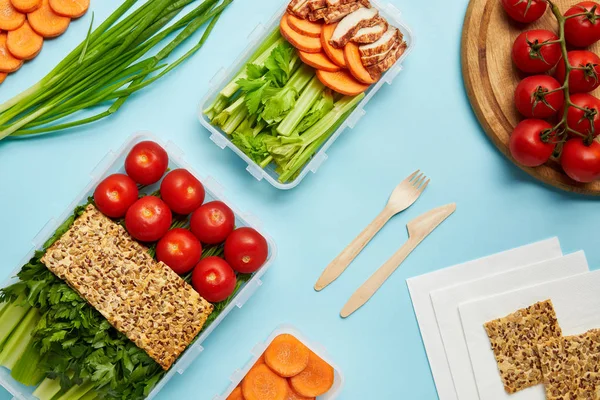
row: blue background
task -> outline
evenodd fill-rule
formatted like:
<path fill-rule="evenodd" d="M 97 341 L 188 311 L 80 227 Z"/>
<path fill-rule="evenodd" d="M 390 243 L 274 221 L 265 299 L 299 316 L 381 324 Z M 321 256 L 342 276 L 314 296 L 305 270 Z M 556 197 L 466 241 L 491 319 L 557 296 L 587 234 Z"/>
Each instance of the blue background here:
<path fill-rule="evenodd" d="M 467 0 L 393 1 L 417 37 L 417 46 L 392 86 L 386 85 L 367 107 L 367 114 L 353 130 L 346 131 L 329 150 L 329 158 L 316 175 L 310 174 L 298 188 L 288 192 L 279 191 L 246 173 L 244 164 L 232 151 L 217 149 L 197 120 L 197 109 L 212 77 L 222 66 L 231 65 L 248 43 L 246 38 L 259 23 L 266 23 L 282 4 L 282 0 L 236 0 L 228 9 L 202 51 L 165 78 L 135 96 L 114 117 L 76 131 L 33 140 L 0 142 L 0 278 L 6 278 L 30 248 L 32 239 L 51 217 L 59 216 L 89 181 L 89 174 L 108 151 L 117 149 L 135 132 L 146 129 L 184 149 L 187 161 L 203 175 L 209 174 L 223 185 L 228 198 L 238 207 L 257 216 L 278 245 L 280 255 L 257 292 L 242 309 L 236 309 L 204 344 L 206 349 L 182 376 L 176 376 L 159 395 L 160 399 L 190 398 L 210 400 L 227 387 L 231 373 L 245 364 L 255 343 L 262 341 L 281 323 L 293 323 L 311 339 L 324 345 L 347 379 L 341 399 L 433 399 L 437 396 L 405 283 L 407 278 L 545 238 L 558 235 L 566 252 L 584 248 L 593 267 L 600 259 L 597 234 L 600 217 L 595 199 L 564 193 L 542 185 L 508 162 L 491 144 L 476 121 L 465 94 L 460 69 L 460 36 Z M 433 182 L 416 205 L 390 222 L 339 281 L 320 294 L 311 288 L 322 270 L 383 207 L 393 187 L 418 167 L 430 176 Z M 456 201 L 459 210 L 416 250 L 369 304 L 346 321 L 337 315 L 352 292 L 406 240 L 405 223 L 433 207 Z M 39 80 L 85 36 L 92 13 L 87 14 L 58 39 L 46 42 L 42 54 L 6 80 L 0 89 L 0 100 L 8 99 Z M 119 0 L 91 0 L 96 21 L 102 21 L 119 4 Z M 10 399 L 9 394 L 0 389 L 0 400 Z"/>

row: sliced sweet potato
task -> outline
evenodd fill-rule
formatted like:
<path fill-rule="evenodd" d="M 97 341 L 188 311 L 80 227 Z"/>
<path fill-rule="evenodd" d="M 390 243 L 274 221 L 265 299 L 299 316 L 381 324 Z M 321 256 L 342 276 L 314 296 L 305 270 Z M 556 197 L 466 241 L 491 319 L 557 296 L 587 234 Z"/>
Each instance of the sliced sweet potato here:
<path fill-rule="evenodd" d="M 344 54 L 347 66 L 351 74 L 359 81 L 365 84 L 369 84 L 370 85 L 376 83 L 380 78 L 374 79 L 364 66 L 361 58 L 358 46 L 354 43 L 348 43 L 344 49 Z"/>
<path fill-rule="evenodd" d="M 322 51 L 321 39 L 304 35 L 297 32 L 291 28 L 288 22 L 289 14 L 285 14 L 281 20 L 280 26 L 280 30 L 283 37 L 292 45 L 299 50 L 310 53 L 318 53 Z"/>
<path fill-rule="evenodd" d="M 285 378 L 281 377 L 274 372 L 265 364 L 261 364 L 252 368 L 245 377 L 242 382 L 242 392 L 245 400 L 286 400 L 288 393 L 288 384 Z"/>
<path fill-rule="evenodd" d="M 316 38 L 320 38 L 323 24 L 301 19 L 293 15 L 289 14 L 287 18 L 288 18 L 288 23 L 293 30 L 303 35 Z"/>
<path fill-rule="evenodd" d="M 291 386 L 290 384 L 288 387 L 288 398 L 287 396 L 286 400 L 315 400 L 315 397 L 305 397 L 300 395 L 295 392 Z M 289 385 L 289 380 L 288 383 Z"/>
<path fill-rule="evenodd" d="M 7 73 L 1 72 L 0 73 L 0 84 L 3 83 L 8 75 Z"/>
<path fill-rule="evenodd" d="M 303 371 L 308 364 L 310 351 L 306 346 L 293 336 L 289 334 L 282 334 L 275 338 L 264 353 L 266 365 L 282 377 L 291 377 L 296 375 Z"/>
<path fill-rule="evenodd" d="M 226 400 L 245 400 L 243 394 L 241 386 L 239 386 L 234 389 L 234 390 L 227 398 Z"/>
<path fill-rule="evenodd" d="M 330 24 L 328 25 L 324 25 L 321 36 L 321 43 L 324 51 L 327 55 L 334 63 L 343 68 L 347 67 L 344 56 L 343 50 L 334 48 L 330 43 L 330 41 L 337 24 Z"/>
<path fill-rule="evenodd" d="M 355 79 L 347 70 L 343 70 L 336 72 L 329 72 L 318 70 L 316 74 L 318 78 L 324 85 L 338 93 L 349 96 L 356 96 L 366 91 L 370 85 L 365 84 Z"/>
<path fill-rule="evenodd" d="M 16 29 L 23 25 L 26 19 L 26 14 L 18 11 L 13 5 L 10 0 L 0 0 L 0 29 L 6 31 L 11 31 Z"/>
<path fill-rule="evenodd" d="M 290 379 L 289 381 L 293 390 L 300 395 L 307 397 L 318 397 L 328 392 L 334 384 L 334 369 L 322 359 L 312 352 L 311 351 L 308 365 L 304 371 Z"/>
<path fill-rule="evenodd" d="M 331 72 L 335 72 L 340 71 L 341 67 L 331 61 L 329 57 L 324 52 L 318 53 L 309 53 L 298 51 L 299 56 L 302 61 L 306 64 L 316 69 Z"/>
<path fill-rule="evenodd" d="M 17 10 L 22 13 L 27 13 L 32 12 L 39 8 L 42 4 L 42 0 L 11 0 L 13 7 Z"/>
<path fill-rule="evenodd" d="M 9 73 L 17 71 L 23 64 L 23 61 L 13 56 L 9 51 L 7 47 L 7 34 L 3 32 L 0 35 L 0 72 Z"/>

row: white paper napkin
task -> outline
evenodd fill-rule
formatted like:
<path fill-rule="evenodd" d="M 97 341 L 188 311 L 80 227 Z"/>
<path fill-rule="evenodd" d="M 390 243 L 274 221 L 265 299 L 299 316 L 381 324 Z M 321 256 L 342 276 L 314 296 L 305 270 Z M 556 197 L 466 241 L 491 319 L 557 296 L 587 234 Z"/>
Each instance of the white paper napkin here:
<path fill-rule="evenodd" d="M 518 248 L 470 262 L 409 279 L 407 282 L 416 316 L 440 400 L 457 400 L 456 393 L 436 319 L 430 296 L 431 291 L 466 282 L 519 267 L 559 257 L 562 253 L 558 239 L 554 238 L 548 240 Z"/>
<path fill-rule="evenodd" d="M 510 395 L 505 392 L 500 377 L 495 359 L 486 333 L 483 324 L 489 321 L 509 315 L 519 309 L 525 308 L 539 301 L 552 300 L 563 335 L 567 336 L 584 333 L 591 329 L 600 328 L 600 271 L 595 271 L 539 285 L 460 305 L 459 309 L 481 400 L 545 400 L 545 394 L 543 384 Z"/>
<path fill-rule="evenodd" d="M 531 286 L 587 272 L 589 271 L 587 261 L 583 251 L 536 264 L 511 270 L 507 272 L 490 276 L 482 279 L 431 292 L 431 298 L 435 311 L 439 329 L 442 337 L 449 366 L 458 398 L 462 400 L 479 400 L 477 386 L 471 365 L 469 354 L 458 309 L 459 304 Z"/>

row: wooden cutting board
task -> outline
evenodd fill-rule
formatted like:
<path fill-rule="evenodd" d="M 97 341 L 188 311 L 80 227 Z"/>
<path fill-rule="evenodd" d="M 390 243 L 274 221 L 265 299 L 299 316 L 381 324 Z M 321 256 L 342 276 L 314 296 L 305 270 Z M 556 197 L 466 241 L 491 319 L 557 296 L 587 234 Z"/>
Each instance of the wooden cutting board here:
<path fill-rule="evenodd" d="M 471 104 L 486 133 L 497 147 L 512 161 L 518 165 L 511 156 L 508 146 L 510 135 L 516 125 L 523 119 L 516 110 L 513 100 L 514 91 L 519 82 L 524 76 L 514 66 L 511 59 L 512 43 L 521 32 L 532 29 L 547 29 L 556 32 L 558 25 L 549 9 L 543 18 L 530 25 L 524 25 L 513 22 L 505 13 L 500 0 L 471 0 L 467 12 L 464 24 L 462 42 L 462 67 L 464 81 Z M 600 196 L 600 181 L 589 184 L 579 184 L 570 179 L 563 171 L 557 160 L 551 160 L 548 164 L 537 168 L 520 167 L 534 177 L 548 184 L 568 191 Z M 554 0 L 564 13 L 576 0 Z M 591 50 L 600 55 L 600 44 L 596 43 Z M 600 89 L 592 94 L 600 98 Z"/>

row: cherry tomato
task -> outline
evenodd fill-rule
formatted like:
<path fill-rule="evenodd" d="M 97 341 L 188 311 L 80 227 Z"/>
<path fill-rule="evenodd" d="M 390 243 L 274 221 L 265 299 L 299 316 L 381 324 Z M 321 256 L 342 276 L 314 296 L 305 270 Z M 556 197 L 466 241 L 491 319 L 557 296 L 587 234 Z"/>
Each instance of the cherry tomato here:
<path fill-rule="evenodd" d="M 552 155 L 555 149 L 555 144 L 542 141 L 542 134 L 554 127 L 544 120 L 534 119 L 526 119 L 517 125 L 511 136 L 509 145 L 512 156 L 520 164 L 527 167 L 536 167 L 541 165 L 548 161 Z"/>
<path fill-rule="evenodd" d="M 144 141 L 135 145 L 128 155 L 125 161 L 125 169 L 128 175 L 137 183 L 145 185 L 150 185 L 159 181 L 167 170 L 168 166 L 168 154 L 161 146 L 154 142 L 150 141 Z"/>
<path fill-rule="evenodd" d="M 561 158 L 561 164 L 566 174 L 577 182 L 586 183 L 592 182 L 600 179 L 600 142 L 592 141 L 591 145 L 587 146 L 582 138 L 574 138 L 567 141 L 563 148 Z"/>
<path fill-rule="evenodd" d="M 530 23 L 535 21 L 542 17 L 546 10 L 548 4 L 543 0 L 502 0 L 503 7 L 510 17 L 519 22 L 526 23 Z"/>
<path fill-rule="evenodd" d="M 131 205 L 137 201 L 138 197 L 138 189 L 136 184 L 129 176 L 122 174 L 113 174 L 102 181 L 97 187 L 94 193 L 94 201 L 98 209 L 107 216 L 113 218 L 120 218 L 124 216 Z"/>
<path fill-rule="evenodd" d="M 583 1 L 572 7 L 565 13 L 566 17 L 573 15 L 584 14 L 589 14 L 567 19 L 565 25 L 565 36 L 567 41 L 572 45 L 578 47 L 586 47 L 591 45 L 600 39 L 600 4 L 592 1 Z"/>
<path fill-rule="evenodd" d="M 224 242 L 233 231 L 235 226 L 235 216 L 232 210 L 225 204 L 219 201 L 213 201 L 203 205 L 192 214 L 190 222 L 191 230 L 194 234 L 202 243 L 211 244 L 219 244 Z"/>
<path fill-rule="evenodd" d="M 178 214 L 185 215 L 189 214 L 201 206 L 204 201 L 205 195 L 205 190 L 201 182 L 197 179 L 188 171 L 184 169 L 177 169 L 168 173 L 162 181 L 160 189 L 162 199 L 168 204 L 172 211 Z"/>
<path fill-rule="evenodd" d="M 221 258 L 212 256 L 205 258 L 198 263 L 192 274 L 192 284 L 194 288 L 203 298 L 212 303 L 216 303 L 224 301 L 234 292 L 237 281 L 235 273 L 226 261 Z"/>
<path fill-rule="evenodd" d="M 541 119 L 550 117 L 556 114 L 564 105 L 564 92 L 560 89 L 562 85 L 555 79 L 547 75 L 538 75 L 525 78 L 520 82 L 515 91 L 515 104 L 520 113 L 529 118 L 537 118 Z"/>
<path fill-rule="evenodd" d="M 589 122 L 593 121 L 594 132 L 594 136 L 600 135 L 600 100 L 590 94 L 584 93 L 571 95 L 571 102 L 581 108 L 570 107 L 567 116 L 567 122 L 569 127 L 574 130 L 585 135 L 589 135 L 591 132 L 592 124 Z"/>
<path fill-rule="evenodd" d="M 515 64 L 521 71 L 531 74 L 538 74 L 547 72 L 557 65 L 562 56 L 560 45 L 559 43 L 546 44 L 559 39 L 553 32 L 546 30 L 530 30 L 519 35 L 515 41 L 512 52 L 512 57 Z"/>
<path fill-rule="evenodd" d="M 568 58 L 570 64 L 574 69 L 571 71 L 569 81 L 569 89 L 570 93 L 585 93 L 590 92 L 600 86 L 600 57 L 589 51 L 569 51 Z M 563 61 L 561 60 L 556 69 L 556 78 L 561 82 L 565 82 L 566 69 Z"/>
<path fill-rule="evenodd" d="M 164 236 L 168 231 L 172 222 L 172 214 L 166 203 L 160 199 L 154 196 L 146 196 L 135 202 L 129 209 L 126 214 L 125 222 L 128 232 L 136 239 L 143 242 L 153 242 L 158 240 Z"/>
<path fill-rule="evenodd" d="M 161 238 L 156 247 L 156 256 L 158 261 L 162 261 L 167 265 L 175 272 L 180 275 L 186 274 L 192 270 L 200 260 L 202 253 L 202 248 L 201 244 L 198 240 L 189 230 L 178 228 L 169 231 Z"/>
<path fill-rule="evenodd" d="M 230 234 L 225 243 L 224 252 L 225 258 L 233 269 L 241 273 L 253 273 L 261 267 L 267 259 L 268 253 L 268 244 L 264 237 L 255 230 L 247 227 L 242 227 Z"/>

